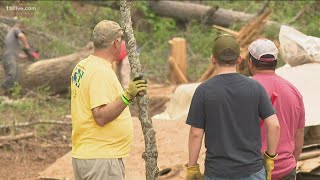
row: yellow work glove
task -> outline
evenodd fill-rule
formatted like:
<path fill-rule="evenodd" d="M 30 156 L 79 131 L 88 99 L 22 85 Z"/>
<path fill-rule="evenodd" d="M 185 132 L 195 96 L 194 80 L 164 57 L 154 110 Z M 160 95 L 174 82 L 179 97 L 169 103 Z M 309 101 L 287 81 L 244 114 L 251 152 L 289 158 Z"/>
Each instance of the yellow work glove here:
<path fill-rule="evenodd" d="M 271 157 L 265 150 L 263 157 L 264 157 L 264 165 L 266 172 L 267 176 L 267 180 L 271 180 L 272 174 L 272 172 L 274 168 L 274 161 L 277 157 L 277 153 L 276 155 Z"/>
<path fill-rule="evenodd" d="M 130 102 L 131 101 L 135 98 L 140 91 L 143 91 L 147 89 L 147 81 L 142 78 L 143 79 L 135 80 L 134 80 L 130 82 L 128 87 L 126 91 L 125 91 L 123 95 L 126 99 L 126 100 Z"/>
<path fill-rule="evenodd" d="M 193 166 L 188 166 L 188 164 L 185 164 L 184 166 L 186 169 L 186 180 L 203 180 L 204 178 L 200 171 L 199 164 L 197 164 Z"/>

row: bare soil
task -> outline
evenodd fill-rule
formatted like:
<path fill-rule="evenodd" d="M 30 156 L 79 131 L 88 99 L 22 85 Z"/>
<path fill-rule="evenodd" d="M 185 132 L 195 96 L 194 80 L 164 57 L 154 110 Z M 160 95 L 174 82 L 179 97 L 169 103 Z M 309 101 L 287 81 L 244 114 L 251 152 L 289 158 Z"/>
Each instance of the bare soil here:
<path fill-rule="evenodd" d="M 17 129 L 17 134 L 31 132 L 35 132 L 36 137 L 32 138 L 9 142 L 0 147 L 0 180 L 5 179 L 38 179 L 39 175 L 38 173 L 45 170 L 52 164 L 71 150 L 71 132 L 72 128 L 71 125 L 54 125 L 46 126 L 46 128 L 41 128 L 39 124 L 38 127 Z M 161 85 L 154 85 L 156 86 L 151 86 L 148 92 L 150 99 L 150 115 L 152 116 L 161 112 L 164 111 L 166 102 L 170 99 L 174 87 L 165 87 Z M 141 133 L 141 129 L 140 124 L 136 118 L 135 123 L 136 134 L 139 134 L 138 142 L 136 141 L 139 145 L 133 148 L 133 152 L 138 153 L 140 155 L 135 155 L 139 164 L 143 162 L 140 151 L 144 149 L 144 144 L 143 137 Z M 134 106 L 130 107 L 132 116 L 138 116 L 138 108 Z M 5 136 L 9 135 L 10 131 L 0 131 L 0 136 Z M 139 173 L 140 177 L 140 172 L 144 172 L 142 168 Z M 139 153 L 134 151 L 139 150 Z M 136 174 L 135 170 L 132 173 Z M 68 169 L 72 172 L 72 169 Z"/>
<path fill-rule="evenodd" d="M 71 150 L 70 142 L 71 126 L 52 126 L 48 128 L 48 133 L 44 136 L 26 139 L 15 141 L 10 142 L 0 147 L 0 179 L 28 179 L 33 178 L 38 176 L 38 172 L 43 170 L 55 161 L 55 160 Z M 32 132 L 32 129 L 28 129 L 27 132 Z"/>

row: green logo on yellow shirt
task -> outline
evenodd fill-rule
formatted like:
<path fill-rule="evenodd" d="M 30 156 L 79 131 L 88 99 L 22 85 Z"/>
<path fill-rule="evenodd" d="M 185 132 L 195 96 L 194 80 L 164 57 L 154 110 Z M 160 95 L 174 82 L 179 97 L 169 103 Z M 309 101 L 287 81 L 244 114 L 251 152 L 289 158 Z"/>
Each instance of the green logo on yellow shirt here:
<path fill-rule="evenodd" d="M 79 88 L 80 86 L 80 82 L 84 74 L 84 72 L 80 69 L 76 68 L 73 75 L 72 81 L 75 85 L 76 86 Z"/>

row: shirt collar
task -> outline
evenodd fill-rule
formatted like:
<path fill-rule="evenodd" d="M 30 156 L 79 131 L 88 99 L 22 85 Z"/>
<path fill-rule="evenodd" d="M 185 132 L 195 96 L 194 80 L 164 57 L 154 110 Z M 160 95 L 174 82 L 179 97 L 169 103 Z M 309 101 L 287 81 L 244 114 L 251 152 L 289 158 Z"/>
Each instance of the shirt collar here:
<path fill-rule="evenodd" d="M 95 60 L 96 62 L 106 65 L 107 67 L 111 67 L 112 69 L 112 64 L 108 61 L 104 59 L 94 55 L 90 55 L 89 58 L 91 58 Z"/>

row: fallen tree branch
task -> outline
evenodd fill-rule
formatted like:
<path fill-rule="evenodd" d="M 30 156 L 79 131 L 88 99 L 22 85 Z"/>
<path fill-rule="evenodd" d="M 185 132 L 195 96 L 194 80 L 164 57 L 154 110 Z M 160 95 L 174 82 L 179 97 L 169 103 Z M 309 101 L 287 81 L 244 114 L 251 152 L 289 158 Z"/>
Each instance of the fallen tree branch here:
<path fill-rule="evenodd" d="M 236 37 L 239 36 L 239 32 L 235 31 L 234 31 L 230 29 L 215 25 L 212 26 L 212 27 L 221 31 L 223 31 L 232 35 Z"/>
<path fill-rule="evenodd" d="M 41 120 L 39 121 L 29 122 L 15 123 L 14 127 L 17 128 L 33 126 L 39 124 L 51 124 L 66 125 L 70 125 L 73 123 L 64 121 L 48 120 Z M 0 129 L 2 129 L 7 130 L 12 128 L 12 125 L 0 125 Z"/>
<path fill-rule="evenodd" d="M 22 139 L 30 138 L 35 136 L 36 135 L 32 132 L 28 133 L 26 133 L 14 136 L 6 136 L 0 137 L 0 146 L 10 141 L 14 141 Z"/>
<path fill-rule="evenodd" d="M 157 162 L 158 154 L 156 142 L 155 133 L 149 113 L 149 99 L 146 92 L 142 96 L 138 96 L 137 98 L 139 110 L 139 120 L 140 120 L 145 142 L 145 151 L 142 156 L 145 160 L 146 174 L 146 180 L 155 180 L 158 178 L 158 174 L 159 170 L 157 166 Z M 136 41 L 133 33 L 131 15 L 130 8 L 131 10 L 131 1 L 121 0 L 120 4 L 121 24 L 124 29 L 128 55 L 131 69 L 131 77 L 138 77 L 143 75 L 142 68 L 139 60 L 139 56 L 136 50 Z"/>
<path fill-rule="evenodd" d="M 187 79 L 179 66 L 172 57 L 171 58 L 170 56 L 168 61 L 170 66 L 171 71 L 174 73 L 174 76 L 178 82 L 176 83 L 180 84 L 184 84 L 188 83 L 188 79 Z"/>

